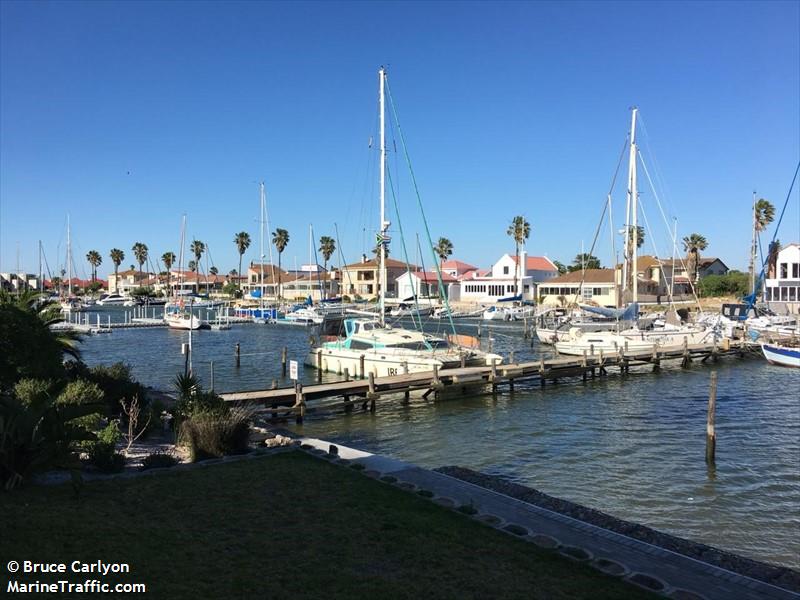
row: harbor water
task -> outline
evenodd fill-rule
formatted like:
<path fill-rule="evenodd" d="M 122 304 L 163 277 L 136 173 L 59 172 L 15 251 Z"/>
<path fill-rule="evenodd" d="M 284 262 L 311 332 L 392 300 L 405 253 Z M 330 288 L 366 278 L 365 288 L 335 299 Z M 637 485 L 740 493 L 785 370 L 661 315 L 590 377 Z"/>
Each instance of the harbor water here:
<path fill-rule="evenodd" d="M 477 394 L 436 402 L 415 398 L 408 406 L 385 398 L 375 414 L 357 411 L 347 416 L 310 416 L 302 426 L 288 425 L 298 432 L 431 467 L 458 465 L 502 476 L 554 496 L 583 504 L 621 518 L 770 563 L 800 568 L 800 371 L 770 365 L 757 357 L 727 357 L 714 364 L 666 365 L 656 374 L 651 367 L 635 367 L 623 378 L 614 369 L 609 376 L 583 382 L 577 379 L 546 385 L 517 383 L 513 393 L 502 387 L 497 395 Z M 213 360 L 216 391 L 236 391 L 268 388 L 274 377 L 283 386 L 292 382 L 281 378 L 280 350 L 287 346 L 289 358 L 300 362 L 300 380 L 312 383 L 317 372 L 302 367 L 312 331 L 303 327 L 241 324 L 224 331 L 192 332 L 192 367 L 208 387 Z M 82 356 L 90 365 L 124 361 L 142 383 L 166 390 L 184 366 L 181 344 L 188 342 L 189 332 L 155 328 L 126 329 L 84 338 Z M 481 345 L 507 357 L 513 351 L 517 360 L 534 359 L 551 351 L 523 337 L 521 324 L 481 324 Z M 704 461 L 705 431 L 709 378 L 712 369 L 718 372 L 716 419 L 717 442 L 716 467 L 709 468 Z M 101 311 L 103 322 L 125 320 L 121 308 Z M 456 322 L 460 333 L 477 334 L 478 321 Z M 241 344 L 241 367 L 235 367 L 234 346 Z M 326 374 L 324 380 L 340 379 L 335 375 Z"/>

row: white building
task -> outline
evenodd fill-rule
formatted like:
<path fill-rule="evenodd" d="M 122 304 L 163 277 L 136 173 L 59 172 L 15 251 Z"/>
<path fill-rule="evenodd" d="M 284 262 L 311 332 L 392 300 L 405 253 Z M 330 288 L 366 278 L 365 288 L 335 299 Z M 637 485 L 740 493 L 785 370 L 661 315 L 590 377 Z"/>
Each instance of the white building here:
<path fill-rule="evenodd" d="M 451 286 L 457 286 L 457 279 L 448 273 L 442 272 L 442 282 L 445 288 L 440 291 L 439 281 L 436 273 L 428 272 L 407 272 L 396 278 L 396 282 L 399 299 L 408 299 L 414 296 L 423 297 L 440 297 L 444 296 L 450 298 L 451 294 Z"/>
<path fill-rule="evenodd" d="M 770 270 L 764 286 L 764 298 L 776 312 L 800 313 L 800 243 L 791 243 L 781 249 L 778 253 L 774 268 Z"/>
<path fill-rule="evenodd" d="M 496 302 L 500 299 L 517 295 L 521 295 L 523 300 L 534 301 L 537 296 L 537 286 L 558 275 L 558 268 L 546 257 L 528 256 L 523 252 L 520 256 L 519 267 L 515 255 L 505 254 L 493 265 L 490 274 L 480 276 L 476 270 L 471 278 L 469 274 L 460 281 L 460 300 L 468 302 L 481 303 L 489 303 Z"/>

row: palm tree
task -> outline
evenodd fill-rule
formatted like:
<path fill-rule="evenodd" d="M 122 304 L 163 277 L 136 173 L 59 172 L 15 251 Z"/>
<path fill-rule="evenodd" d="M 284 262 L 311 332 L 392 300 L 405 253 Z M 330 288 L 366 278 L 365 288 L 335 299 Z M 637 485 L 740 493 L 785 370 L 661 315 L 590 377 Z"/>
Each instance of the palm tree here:
<path fill-rule="evenodd" d="M 525 219 L 523 216 L 515 216 L 512 220 L 512 222 L 507 231 L 508 235 L 514 238 L 516 247 L 516 265 L 514 275 L 514 289 L 516 294 L 517 286 L 517 280 L 518 272 L 520 269 L 519 260 L 520 248 L 528 238 L 530 234 L 531 226 Z"/>
<path fill-rule="evenodd" d="M 237 248 L 239 255 L 239 267 L 238 272 L 241 272 L 241 268 L 243 255 L 249 247 L 251 243 L 250 235 L 247 232 L 243 231 L 236 234 L 234 238 L 234 242 Z M 241 279 L 238 282 L 238 286 L 239 292 L 241 289 Z"/>
<path fill-rule="evenodd" d="M 201 265 L 201 258 L 206 249 L 205 245 L 202 241 L 194 240 L 190 246 L 190 250 L 195 257 L 195 261 L 199 272 Z"/>
<path fill-rule="evenodd" d="M 770 243 L 768 250 L 767 266 L 767 278 L 776 278 L 777 270 L 777 262 L 778 254 L 781 248 L 780 240 L 776 240 Z"/>
<path fill-rule="evenodd" d="M 755 205 L 755 214 L 754 218 L 755 222 L 755 230 L 759 233 L 765 230 L 770 223 L 774 221 L 775 210 L 774 206 L 768 201 L 762 198 L 757 201 Z"/>
<path fill-rule="evenodd" d="M 322 254 L 324 263 L 323 267 L 327 277 L 327 263 L 336 250 L 335 240 L 329 236 L 320 236 L 320 245 L 319 250 Z M 327 285 L 325 288 L 325 295 L 327 298 Z"/>
<path fill-rule="evenodd" d="M 218 273 L 218 269 L 216 266 L 212 266 L 211 268 L 210 266 L 209 273 L 212 275 L 216 276 Z"/>
<path fill-rule="evenodd" d="M 691 275 L 690 279 L 692 287 L 697 283 L 699 276 L 699 269 L 700 251 L 707 249 L 708 242 L 705 237 L 696 233 L 694 233 L 683 238 L 683 242 L 684 250 L 688 252 L 687 259 L 688 265 Z"/>
<path fill-rule="evenodd" d="M 289 242 L 289 233 L 287 230 L 280 228 L 276 228 L 275 232 L 272 233 L 272 241 L 278 252 L 278 283 L 277 281 L 278 289 L 278 298 L 280 301 L 281 295 L 281 256 Z"/>
<path fill-rule="evenodd" d="M 645 239 L 645 232 L 643 226 L 636 226 L 636 247 L 637 249 L 642 247 L 644 243 Z M 629 242 L 633 242 L 634 232 L 633 228 L 630 228 Z"/>
<path fill-rule="evenodd" d="M 572 272 L 587 269 L 600 269 L 601 265 L 600 260 L 595 256 L 588 253 L 582 253 L 577 255 L 573 261 L 573 264 L 568 267 L 568 271 Z"/>
<path fill-rule="evenodd" d="M 381 243 L 377 243 L 373 249 L 372 248 L 372 253 L 377 257 L 375 258 L 379 260 L 381 251 L 382 245 Z M 389 247 L 390 246 L 386 245 L 382 247 L 386 250 L 384 250 L 384 257 L 388 258 L 389 254 Z"/>
<path fill-rule="evenodd" d="M 114 265 L 115 283 L 115 292 L 118 292 L 118 269 L 121 263 L 125 259 L 125 255 L 123 251 L 116 248 L 112 248 L 109 255 Z"/>
<path fill-rule="evenodd" d="M 435 247 L 434 246 L 434 251 L 440 259 L 442 267 L 445 260 L 446 261 L 453 253 L 453 246 L 452 242 L 448 238 L 440 237 Z"/>
<path fill-rule="evenodd" d="M 92 267 L 92 282 L 94 283 L 96 280 L 96 276 L 97 268 L 102 262 L 102 257 L 96 250 L 91 250 L 87 253 L 86 258 Z"/>
<path fill-rule="evenodd" d="M 168 294 L 171 289 L 171 268 L 174 264 L 176 260 L 176 256 L 173 252 L 169 251 L 163 254 L 161 258 L 166 270 L 167 282 L 167 286 Z"/>
<path fill-rule="evenodd" d="M 190 271 L 191 272 L 195 272 L 197 268 L 197 264 L 196 261 L 192 260 L 191 259 L 188 263 L 188 267 Z"/>
<path fill-rule="evenodd" d="M 142 268 L 143 264 L 147 261 L 148 255 L 148 247 L 144 243 L 138 242 L 133 245 L 132 250 L 135 257 L 139 265 L 139 274 L 140 286 L 142 279 Z"/>

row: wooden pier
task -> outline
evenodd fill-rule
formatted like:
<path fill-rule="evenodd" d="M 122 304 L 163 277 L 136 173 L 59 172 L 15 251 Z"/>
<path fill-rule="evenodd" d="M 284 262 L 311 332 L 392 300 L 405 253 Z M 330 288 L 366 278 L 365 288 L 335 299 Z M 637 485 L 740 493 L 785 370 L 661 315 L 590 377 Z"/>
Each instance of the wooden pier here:
<path fill-rule="evenodd" d="M 704 363 L 710 359 L 714 361 L 723 356 L 743 356 L 750 351 L 750 345 L 744 340 L 725 340 L 722 345 L 684 345 L 655 348 L 651 351 L 626 351 L 622 348 L 613 353 L 586 353 L 582 356 L 563 356 L 535 361 L 478 367 L 469 367 L 413 373 L 377 378 L 370 372 L 367 378 L 309 385 L 220 394 L 225 401 L 261 405 L 272 412 L 273 419 L 294 416 L 301 423 L 308 410 L 351 412 L 356 404 L 360 404 L 363 410 L 376 411 L 376 400 L 387 395 L 402 395 L 402 402 L 408 403 L 411 391 L 423 391 L 423 397 L 465 393 L 469 389 L 475 394 L 475 387 L 484 387 L 488 392 L 496 393 L 498 386 L 507 385 L 513 392 L 515 381 L 538 382 L 543 387 L 549 382 L 556 382 L 560 379 L 581 377 L 583 381 L 606 375 L 610 369 L 618 369 L 621 374 L 627 374 L 631 366 L 650 365 L 656 372 L 663 361 L 680 361 L 685 368 L 697 359 Z"/>

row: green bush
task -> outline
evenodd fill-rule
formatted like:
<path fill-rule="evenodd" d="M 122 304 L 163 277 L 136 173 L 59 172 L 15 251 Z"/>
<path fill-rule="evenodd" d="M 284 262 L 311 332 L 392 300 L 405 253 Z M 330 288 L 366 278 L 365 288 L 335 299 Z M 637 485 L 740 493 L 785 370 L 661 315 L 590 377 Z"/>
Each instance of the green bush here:
<path fill-rule="evenodd" d="M 248 451 L 250 424 L 252 412 L 241 408 L 235 408 L 224 413 L 218 412 L 196 412 L 181 422 L 180 429 L 179 442 L 189 449 L 191 461 L 220 457 L 231 454 L 240 454 Z"/>
<path fill-rule="evenodd" d="M 57 379 L 63 376 L 64 371 L 62 361 L 63 349 L 58 340 L 35 312 L 22 310 L 16 305 L 0 301 L 0 390 L 10 390 L 21 378 L 48 379 Z"/>
<path fill-rule="evenodd" d="M 120 414 L 121 408 L 121 402 L 125 402 L 126 408 L 134 397 L 137 397 L 142 408 L 147 407 L 148 401 L 145 387 L 133 379 L 130 366 L 120 362 L 109 365 L 101 365 L 90 368 L 86 378 L 98 385 L 104 394 L 106 404 L 110 415 Z"/>
<path fill-rule="evenodd" d="M 51 399 L 26 405 L 10 394 L 0 394 L 0 486 L 7 490 L 19 486 L 35 472 L 57 467 L 78 468 L 76 453 L 79 443 L 95 439 L 94 435 L 83 426 L 81 419 L 97 411 L 97 404 L 58 404 Z"/>
<path fill-rule="evenodd" d="M 79 423 L 89 430 L 96 429 L 99 425 L 104 412 L 102 403 L 104 398 L 103 391 L 94 383 L 80 379 L 79 380 L 68 382 L 54 402 L 58 405 L 91 405 L 95 407 L 95 412 L 80 417 Z"/>
<path fill-rule="evenodd" d="M 14 387 L 14 395 L 25 407 L 38 406 L 51 400 L 55 386 L 53 380 L 46 380 L 25 378 L 19 381 Z"/>
<path fill-rule="evenodd" d="M 125 458 L 122 454 L 116 452 L 116 446 L 121 438 L 121 434 L 117 426 L 116 422 L 112 422 L 101 430 L 96 433 L 96 439 L 83 444 L 84 448 L 87 452 L 90 464 L 91 464 L 103 472 L 110 473 L 119 472 L 124 468 Z"/>
<path fill-rule="evenodd" d="M 174 466 L 179 462 L 177 458 L 171 454 L 164 452 L 156 452 L 150 454 L 143 459 L 140 469 L 145 470 L 157 468 L 166 468 Z"/>
<path fill-rule="evenodd" d="M 749 278 L 747 274 L 739 271 L 731 271 L 725 275 L 709 275 L 699 280 L 697 287 L 699 296 L 704 297 L 732 296 L 739 297 L 746 295 L 749 291 Z"/>

